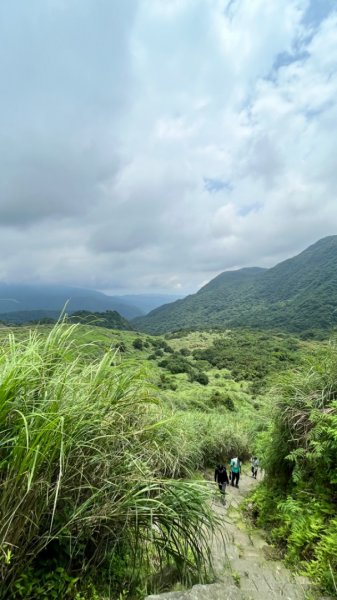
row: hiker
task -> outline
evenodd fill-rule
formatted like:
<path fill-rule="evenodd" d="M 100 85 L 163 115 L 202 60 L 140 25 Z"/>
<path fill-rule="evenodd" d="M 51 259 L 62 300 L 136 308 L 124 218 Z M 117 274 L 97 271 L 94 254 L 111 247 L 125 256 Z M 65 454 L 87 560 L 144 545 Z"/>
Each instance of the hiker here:
<path fill-rule="evenodd" d="M 230 483 L 229 482 L 227 471 L 224 465 L 220 464 L 216 466 L 214 476 L 214 481 L 218 483 L 219 488 L 220 492 L 225 493 L 226 485 Z"/>
<path fill-rule="evenodd" d="M 250 460 L 251 464 L 251 468 L 252 478 L 254 475 L 254 462 L 255 458 L 253 455 Z"/>
<path fill-rule="evenodd" d="M 257 474 L 259 465 L 259 461 L 257 457 L 255 455 L 252 460 L 252 475 L 255 479 L 257 478 Z"/>
<path fill-rule="evenodd" d="M 230 468 L 231 466 L 231 483 L 233 487 L 234 485 L 238 487 L 240 477 L 241 469 L 241 463 L 240 458 L 236 457 L 231 459 Z"/>

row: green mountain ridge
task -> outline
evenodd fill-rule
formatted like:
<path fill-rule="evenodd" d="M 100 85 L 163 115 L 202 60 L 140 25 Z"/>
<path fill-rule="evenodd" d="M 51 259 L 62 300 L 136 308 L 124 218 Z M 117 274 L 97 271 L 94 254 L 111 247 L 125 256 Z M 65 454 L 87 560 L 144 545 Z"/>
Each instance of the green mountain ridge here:
<path fill-rule="evenodd" d="M 117 311 L 107 310 L 103 312 L 95 312 L 84 310 L 79 310 L 67 315 L 68 321 L 72 323 L 76 323 L 109 329 L 132 331 L 133 327 L 126 318 L 119 314 Z M 60 311 L 49 311 L 38 310 L 34 311 L 19 311 L 10 313 L 0 314 L 0 324 L 8 327 L 22 325 L 37 325 L 56 324 L 60 316 Z"/>
<path fill-rule="evenodd" d="M 224 272 L 220 274 L 196 293 L 176 302 L 162 306 L 145 316 L 134 319 L 132 323 L 136 328 L 153 333 L 162 333 L 182 328 L 191 328 L 215 326 L 228 327 L 248 327 L 264 329 L 284 329 L 289 331 L 298 332 L 314 329 L 330 329 L 337 324 L 337 235 L 321 239 L 296 256 L 288 259 L 269 269 L 263 269 L 256 267 Z"/>
<path fill-rule="evenodd" d="M 102 327 L 107 329 L 111 329 L 129 331 L 133 330 L 133 328 L 129 322 L 116 311 L 112 311 L 108 310 L 103 313 L 96 312 L 82 311 L 77 311 L 69 317 L 69 321 L 75 323 L 79 323 L 87 325 Z"/>

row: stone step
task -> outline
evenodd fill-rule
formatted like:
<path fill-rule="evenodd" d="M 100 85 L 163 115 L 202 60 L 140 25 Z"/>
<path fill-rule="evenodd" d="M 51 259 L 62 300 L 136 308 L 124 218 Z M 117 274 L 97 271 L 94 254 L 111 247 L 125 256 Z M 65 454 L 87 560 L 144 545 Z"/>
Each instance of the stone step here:
<path fill-rule="evenodd" d="M 243 591 L 244 597 L 243 595 L 244 600 L 302 600 L 306 597 L 298 596 L 298 594 L 292 590 L 276 591 L 267 591 L 269 592 L 258 591 Z"/>
<path fill-rule="evenodd" d="M 188 592 L 186 591 L 182 591 L 178 592 L 169 592 L 160 594 L 156 594 L 152 595 L 146 597 L 145 600 L 186 600 Z"/>
<path fill-rule="evenodd" d="M 251 481 L 243 476 L 242 489 L 231 491 L 226 507 L 219 504 L 214 504 L 215 511 L 222 520 L 217 534 L 210 541 L 211 550 L 217 583 L 206 585 L 197 585 L 187 591 L 148 596 L 146 600 L 306 600 L 310 597 L 319 600 L 333 600 L 329 598 L 318 598 L 317 589 L 304 577 L 292 574 L 281 561 L 279 552 L 269 543 L 262 531 L 248 529 L 236 507 L 252 486 Z"/>
<path fill-rule="evenodd" d="M 234 583 L 232 579 L 231 582 L 210 584 L 206 585 L 195 585 L 190 590 L 183 592 L 172 592 L 155 595 L 146 596 L 145 600 L 247 600 L 241 591 Z"/>

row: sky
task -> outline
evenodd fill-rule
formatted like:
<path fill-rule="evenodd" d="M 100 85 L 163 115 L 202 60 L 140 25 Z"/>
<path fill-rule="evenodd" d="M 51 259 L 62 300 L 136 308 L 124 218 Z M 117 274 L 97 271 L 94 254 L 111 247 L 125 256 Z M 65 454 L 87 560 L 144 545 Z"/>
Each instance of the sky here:
<path fill-rule="evenodd" d="M 299 252 L 324 236 L 337 234 L 337 3 L 331 0 L 102 0 L 1 0 L 0 13 L 0 281 L 28 283 L 62 283 L 105 290 L 115 294 L 152 292 L 184 294 L 194 292 L 221 271 L 249 266 L 269 267 Z"/>

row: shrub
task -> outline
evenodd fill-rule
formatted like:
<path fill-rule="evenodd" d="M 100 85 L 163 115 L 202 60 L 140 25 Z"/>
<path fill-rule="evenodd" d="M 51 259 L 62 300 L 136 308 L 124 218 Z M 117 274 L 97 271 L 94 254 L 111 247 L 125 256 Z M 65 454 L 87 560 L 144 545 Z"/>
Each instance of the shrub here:
<path fill-rule="evenodd" d="M 187 355 L 188 357 L 191 353 L 191 352 L 188 348 L 184 347 L 179 350 L 179 351 L 181 355 L 186 357 Z"/>
<path fill-rule="evenodd" d="M 233 400 L 230 394 L 228 393 L 222 393 L 217 390 L 216 390 L 211 394 L 210 399 L 210 404 L 214 407 L 220 408 L 223 407 L 230 411 L 235 411 L 235 405 Z"/>
<path fill-rule="evenodd" d="M 194 376 L 194 380 L 202 385 L 208 385 L 209 381 L 209 379 L 206 373 L 198 371 L 197 371 Z"/>
<path fill-rule="evenodd" d="M 141 338 L 136 338 L 133 342 L 132 344 L 135 349 L 142 350 L 143 348 L 143 342 Z"/>
<path fill-rule="evenodd" d="M 187 373 L 191 370 L 191 366 L 189 362 L 183 357 L 177 354 L 173 354 L 165 359 L 159 363 L 159 366 L 165 368 L 174 374 L 182 373 L 186 372 Z"/>

